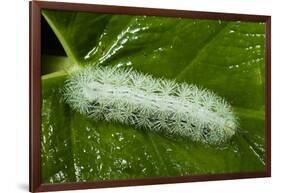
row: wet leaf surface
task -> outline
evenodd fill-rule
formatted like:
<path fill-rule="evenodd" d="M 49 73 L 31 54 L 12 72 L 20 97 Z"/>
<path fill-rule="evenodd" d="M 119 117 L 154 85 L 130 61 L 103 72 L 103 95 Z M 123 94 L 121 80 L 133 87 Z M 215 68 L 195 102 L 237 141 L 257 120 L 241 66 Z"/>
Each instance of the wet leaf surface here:
<path fill-rule="evenodd" d="M 42 176 L 43 183 L 73 182 L 120 179 L 127 179 L 157 176 L 176 176 L 200 174 L 263 171 L 264 167 L 264 57 L 265 26 L 263 23 L 231 22 L 220 21 L 138 16 L 99 14 L 74 12 L 50 11 L 44 10 L 43 15 L 59 39 L 69 58 L 46 56 L 42 66 L 48 74 L 42 76 Z M 193 142 L 174 136 L 167 136 L 114 123 L 95 122 L 70 109 L 63 101 L 61 97 L 61 90 L 69 72 L 85 65 L 106 65 L 130 66 L 141 72 L 151 74 L 157 77 L 163 77 L 194 84 L 212 90 L 232 104 L 239 119 L 239 132 L 228 142 L 218 146 L 211 146 Z"/>

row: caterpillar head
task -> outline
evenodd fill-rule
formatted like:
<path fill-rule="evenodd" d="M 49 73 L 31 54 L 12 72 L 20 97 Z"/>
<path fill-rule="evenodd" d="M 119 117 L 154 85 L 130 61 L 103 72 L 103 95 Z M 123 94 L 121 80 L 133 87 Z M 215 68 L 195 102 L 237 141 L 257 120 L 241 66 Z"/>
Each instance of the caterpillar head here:
<path fill-rule="evenodd" d="M 225 123 L 224 129 L 225 135 L 229 138 L 233 136 L 236 132 L 237 128 L 237 121 L 235 120 L 227 120 Z"/>

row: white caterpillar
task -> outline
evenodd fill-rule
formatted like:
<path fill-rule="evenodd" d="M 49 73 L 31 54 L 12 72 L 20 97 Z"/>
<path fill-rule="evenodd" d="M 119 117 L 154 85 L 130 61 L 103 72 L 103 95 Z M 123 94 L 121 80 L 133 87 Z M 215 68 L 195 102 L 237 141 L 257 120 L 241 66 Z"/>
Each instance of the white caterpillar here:
<path fill-rule="evenodd" d="M 237 120 L 228 103 L 223 99 L 212 92 L 205 89 L 200 89 L 194 85 L 189 85 L 185 83 L 179 84 L 172 80 L 160 79 L 156 79 L 149 75 L 145 75 L 132 70 L 114 67 L 88 67 L 71 75 L 66 82 L 64 89 L 64 100 L 75 110 L 95 120 L 103 120 L 122 123 L 136 127 L 145 128 L 152 131 L 159 131 L 190 138 L 191 140 L 214 144 L 224 142 L 236 133 L 237 126 Z"/>

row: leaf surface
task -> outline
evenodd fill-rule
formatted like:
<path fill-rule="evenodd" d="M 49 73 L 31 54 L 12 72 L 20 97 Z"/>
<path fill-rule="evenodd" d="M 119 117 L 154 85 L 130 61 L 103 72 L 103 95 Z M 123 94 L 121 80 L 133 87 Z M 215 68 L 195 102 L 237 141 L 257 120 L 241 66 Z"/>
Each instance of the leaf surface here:
<path fill-rule="evenodd" d="M 42 178 L 44 183 L 73 182 L 119 179 L 126 179 L 162 176 L 177 176 L 201 174 L 264 171 L 264 55 L 265 27 L 264 23 L 237 22 L 229 22 L 217 20 L 204 20 L 158 17 L 101 14 L 44 10 L 42 14 L 53 30 L 67 53 L 66 64 L 61 57 L 46 56 L 47 62 L 42 63 L 43 67 L 49 74 L 42 76 Z M 227 100 L 234 108 L 235 112 L 239 118 L 239 132 L 228 142 L 218 146 L 207 145 L 173 136 L 164 136 L 160 134 L 133 128 L 128 126 L 104 122 L 95 122 L 70 109 L 62 100 L 61 91 L 69 71 L 77 70 L 77 64 L 82 68 L 88 65 L 107 65 L 130 66 L 141 72 L 189 83 L 195 84 L 201 87 L 210 89 Z M 63 65 L 60 67 L 53 64 Z"/>

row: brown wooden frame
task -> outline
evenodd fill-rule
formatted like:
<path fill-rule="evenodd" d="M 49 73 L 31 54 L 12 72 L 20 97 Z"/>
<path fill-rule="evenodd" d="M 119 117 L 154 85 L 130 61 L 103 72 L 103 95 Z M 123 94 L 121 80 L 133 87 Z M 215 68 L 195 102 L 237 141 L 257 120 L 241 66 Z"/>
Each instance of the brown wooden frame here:
<path fill-rule="evenodd" d="M 107 187 L 128 186 L 173 183 L 188 182 L 214 180 L 238 179 L 247 178 L 271 177 L 271 16 L 238 14 L 203 12 L 178 10 L 130 7 L 116 6 L 110 6 L 87 4 L 63 3 L 55 2 L 29 1 L 30 19 L 30 76 L 30 108 L 29 112 L 30 116 L 30 143 L 29 150 L 30 160 L 29 189 L 31 192 L 46 191 L 52 191 L 78 189 L 100 188 Z M 71 183 L 49 184 L 42 184 L 41 180 L 40 143 L 41 117 L 41 9 L 46 9 L 84 11 L 138 15 L 148 15 L 178 17 L 201 19 L 218 19 L 232 21 L 238 20 L 256 22 L 266 22 L 266 50 L 265 95 L 265 129 L 265 144 L 266 150 L 265 154 L 266 158 L 265 171 L 260 172 L 221 174 L 198 175 L 173 177 L 154 177 L 142 179 L 118 180 L 91 182 Z"/>

